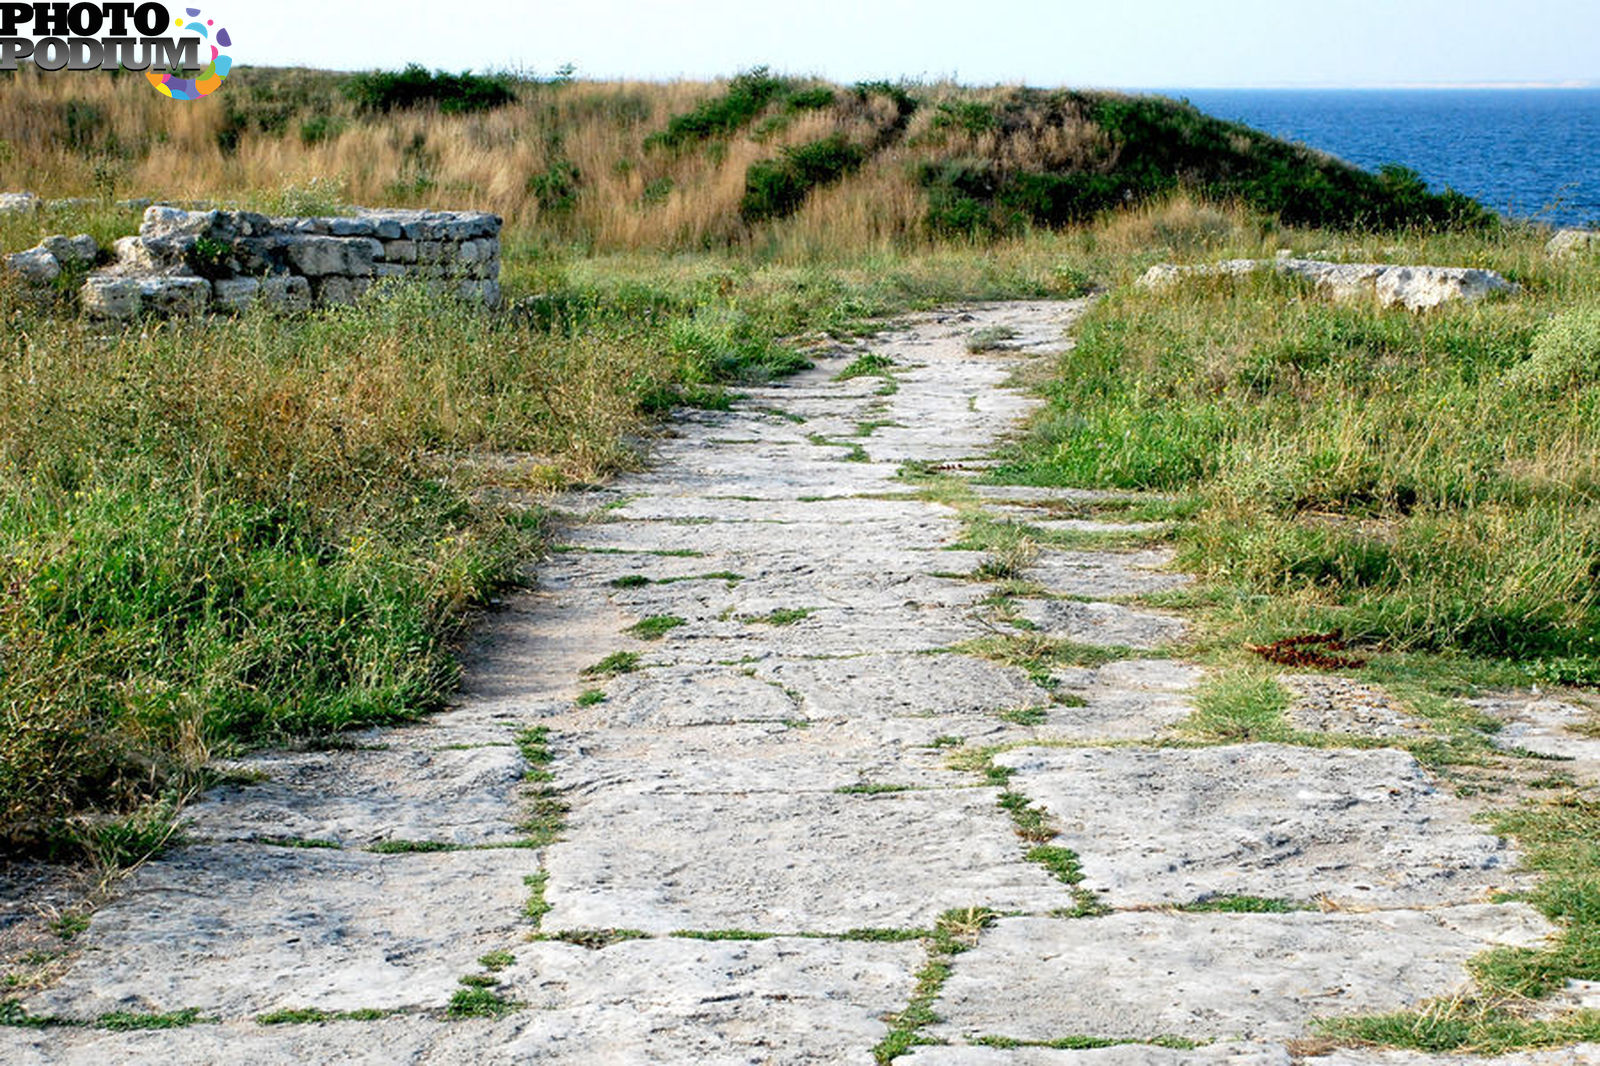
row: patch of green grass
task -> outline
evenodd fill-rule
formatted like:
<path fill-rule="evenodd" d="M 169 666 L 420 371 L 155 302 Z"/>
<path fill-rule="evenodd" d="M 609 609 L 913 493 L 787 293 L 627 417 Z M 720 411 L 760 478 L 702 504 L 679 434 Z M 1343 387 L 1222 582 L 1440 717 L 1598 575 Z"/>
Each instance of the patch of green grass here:
<path fill-rule="evenodd" d="M 856 942 L 905 942 L 924 939 L 930 935 L 927 929 L 888 928 L 855 928 L 838 935 L 838 939 Z"/>
<path fill-rule="evenodd" d="M 754 941 L 771 939 L 781 934 L 738 929 L 725 929 L 723 930 L 677 930 L 668 935 L 674 938 L 713 941 Z"/>
<path fill-rule="evenodd" d="M 876 1064 L 885 1066 L 914 1047 L 931 1042 L 921 1035 L 921 1030 L 941 1020 L 932 1007 L 952 971 L 952 961 L 955 956 L 975 946 L 982 929 L 993 922 L 998 914 L 986 908 L 974 907 L 947 911 L 939 918 L 931 935 L 926 937 L 927 960 L 916 976 L 916 983 L 907 1006 L 887 1019 L 891 1030 L 873 1050 Z"/>
<path fill-rule="evenodd" d="M 1285 913 L 1306 909 L 1304 905 L 1297 904 L 1288 900 L 1247 895 L 1216 895 L 1201 898 L 1183 906 L 1180 910 L 1193 913 Z"/>
<path fill-rule="evenodd" d="M 641 659 L 639 653 L 619 651 L 611 654 L 596 663 L 584 668 L 580 673 L 585 678 L 621 675 L 638 669 Z"/>
<path fill-rule="evenodd" d="M 604 691 L 599 689 L 588 689 L 581 693 L 575 700 L 576 705 L 580 707 L 589 707 L 606 701 L 607 697 Z"/>
<path fill-rule="evenodd" d="M 613 579 L 608 583 L 610 587 L 621 589 L 628 589 L 644 587 L 653 583 L 651 578 L 638 574 L 632 574 Z"/>
<path fill-rule="evenodd" d="M 902 792 L 914 790 L 916 786 L 884 783 L 864 783 L 839 787 L 834 790 L 835 794 L 850 795 L 877 795 Z"/>
<path fill-rule="evenodd" d="M 650 641 L 662 639 L 671 630 L 687 624 L 686 620 L 681 617 L 673 615 L 656 615 L 648 617 L 629 627 L 626 631 L 639 639 Z"/>
<path fill-rule="evenodd" d="M 49 928 L 61 940 L 69 942 L 88 929 L 90 924 L 90 918 L 87 914 L 73 913 L 67 913 L 50 923 Z"/>
<path fill-rule="evenodd" d="M 1437 1053 L 1470 1052 L 1486 1055 L 1504 1054 L 1516 1050 L 1558 1046 L 1600 1040 L 1600 1011 L 1587 1010 L 1573 1012 L 1548 1020 L 1528 1018 L 1505 1009 L 1478 1004 L 1462 1005 L 1441 1004 L 1421 1011 L 1350 1018 L 1323 1019 L 1312 1023 L 1320 1033 L 1336 1040 Z"/>
<path fill-rule="evenodd" d="M 290 1008 L 258 1015 L 255 1020 L 259 1025 L 314 1024 L 338 1021 L 377 1021 L 403 1013 L 398 1010 L 369 1008 L 338 1011 L 329 1011 L 313 1008 L 294 1009 Z"/>
<path fill-rule="evenodd" d="M 446 1016 L 453 1019 L 482 1018 L 498 1018 L 517 1010 L 520 1005 L 504 997 L 498 989 L 491 987 L 483 987 L 473 984 L 466 984 L 454 992 L 446 1009 Z"/>
<path fill-rule="evenodd" d="M 740 616 L 740 620 L 749 624 L 761 624 L 777 626 L 785 626 L 795 624 L 809 617 L 816 611 L 812 608 L 778 608 L 764 615 L 750 616 Z"/>
<path fill-rule="evenodd" d="M 1048 719 L 1048 712 L 1042 707 L 1024 707 L 1000 711 L 998 715 L 1001 719 L 1014 724 L 1031 727 L 1044 724 Z"/>
<path fill-rule="evenodd" d="M 1078 855 L 1070 849 L 1046 845 L 1038 845 L 1028 850 L 1025 855 L 1026 860 L 1043 866 L 1060 881 L 1068 885 L 1077 885 L 1084 879 Z"/>
<path fill-rule="evenodd" d="M 183 1028 L 198 1024 L 215 1024 L 219 1019 L 204 1016 L 199 1008 L 186 1008 L 176 1011 L 157 1013 L 144 1013 L 119 1011 L 103 1014 L 89 1024 L 94 1028 L 116 1031 L 160 1030 Z"/>
<path fill-rule="evenodd" d="M 512 953 L 502 950 L 494 950 L 480 957 L 479 964 L 492 973 L 506 969 L 515 963 L 515 957 Z"/>
<path fill-rule="evenodd" d="M 946 734 L 934 738 L 930 743 L 930 747 L 934 749 L 959 748 L 964 745 L 965 739 L 959 736 Z"/>
<path fill-rule="evenodd" d="M 1056 668 L 1067 666 L 1094 667 L 1141 655 L 1150 656 L 1152 652 L 1139 652 L 1123 646 L 1089 645 L 1062 638 L 1053 638 L 1035 633 L 1024 633 L 981 638 L 958 645 L 952 650 L 1025 670 L 1037 685 L 1046 689 L 1054 689 L 1057 683 L 1051 672 Z"/>
<path fill-rule="evenodd" d="M 589 950 L 600 950 L 613 944 L 629 940 L 648 938 L 648 934 L 640 930 L 608 928 L 609 929 L 591 929 L 565 930 L 547 935 L 548 939 L 557 940 L 579 946 Z"/>
<path fill-rule="evenodd" d="M 431 853 L 461 850 L 463 845 L 445 842 L 418 840 L 391 839 L 369 845 L 363 850 L 379 854 L 398 854 Z"/>
<path fill-rule="evenodd" d="M 836 374 L 834 380 L 843 381 L 864 376 L 875 376 L 888 377 L 896 365 L 894 361 L 884 356 L 872 353 L 867 353 L 858 357 Z"/>
<path fill-rule="evenodd" d="M 704 573 L 658 579 L 656 583 L 661 584 L 669 584 L 683 582 L 709 580 L 718 580 L 726 582 L 730 588 L 746 579 L 743 575 L 729 571 L 713 571 Z"/>
<path fill-rule="evenodd" d="M 1026 796 L 1012 791 L 1005 791 L 999 796 L 997 802 L 1010 815 L 1015 832 L 1024 840 L 1033 843 L 1047 841 L 1056 836 L 1057 832 L 1044 809 L 1030 804 Z"/>
<path fill-rule="evenodd" d="M 1016 1049 L 1033 1047 L 1063 1050 L 1090 1050 L 1122 1046 L 1147 1046 L 1189 1051 L 1203 1045 L 1199 1042 L 1180 1037 L 1162 1036 L 1148 1039 L 1138 1038 L 1124 1038 L 1072 1035 L 1046 1040 L 1024 1040 L 998 1036 L 981 1036 L 972 1041 L 975 1045 L 1004 1049 Z"/>
<path fill-rule="evenodd" d="M 1195 695 L 1195 712 L 1181 724 L 1185 730 L 1210 740 L 1225 742 L 1260 741 L 1284 741 L 1293 734 L 1285 717 L 1289 702 L 1289 694 L 1273 676 L 1256 670 L 1237 669 L 1214 674 L 1206 679 Z"/>
<path fill-rule="evenodd" d="M 524 877 L 524 882 L 529 890 L 529 896 L 523 908 L 524 916 L 528 918 L 537 932 L 543 919 L 551 909 L 551 905 L 546 901 L 545 894 L 548 881 L 548 873 L 543 870 Z"/>

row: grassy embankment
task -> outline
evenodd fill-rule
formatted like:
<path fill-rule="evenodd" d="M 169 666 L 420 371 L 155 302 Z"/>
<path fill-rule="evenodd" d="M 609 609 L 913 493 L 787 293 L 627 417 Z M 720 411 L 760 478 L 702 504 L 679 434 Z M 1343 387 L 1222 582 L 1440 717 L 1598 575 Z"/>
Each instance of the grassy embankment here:
<path fill-rule="evenodd" d="M 1337 626 L 1365 649 L 1369 678 L 1421 702 L 1491 683 L 1595 681 L 1600 531 L 1596 501 L 1600 266 L 1545 258 L 1540 233 L 1489 225 L 1462 199 L 1427 196 L 1406 173 L 1366 174 L 1174 105 L 1101 95 L 931 86 L 834 86 L 751 74 L 724 85 L 510 83 L 482 88 L 480 112 L 400 99 L 432 85 L 365 81 L 347 96 L 332 74 L 243 71 L 215 98 L 184 108 L 118 80 L 14 77 L 0 83 L 0 185 L 53 195 L 205 197 L 300 213 L 352 202 L 487 207 L 507 217 L 505 283 L 527 312 L 493 319 L 408 298 L 302 319 L 241 318 L 110 333 L 4 293 L 7 335 L 0 365 L 0 706 L 0 822 L 13 847 L 86 846 L 109 859 L 137 853 L 166 830 L 159 800 L 200 782 L 206 757 L 233 746 L 406 717 L 437 704 L 451 684 L 450 642 L 468 612 L 538 544 L 538 511 L 491 503 L 486 484 L 540 487 L 601 476 L 632 459 L 622 440 L 673 398 L 717 405 L 723 385 L 791 370 L 802 358 L 782 337 L 853 329 L 868 316 L 941 300 L 1074 293 L 1090 281 L 1110 289 L 1049 379 L 1050 407 L 1010 452 L 1006 476 L 1034 483 L 1150 488 L 1176 494 L 1182 562 L 1211 579 L 1182 603 L 1202 618 L 1199 652 L 1249 677 L 1239 645 Z M 1424 315 L 1331 304 L 1281 279 L 1199 282 L 1152 294 L 1128 286 L 1149 262 L 1270 254 L 1282 246 L 1354 259 L 1486 266 L 1524 285 L 1519 297 Z M 1592 854 L 1547 847 L 1555 876 L 1539 902 L 1571 930 L 1560 952 L 1502 961 L 1473 1017 L 1393 1021 L 1382 1039 L 1487 1044 L 1508 1030 L 1497 994 L 1547 990 L 1561 975 L 1600 977 L 1600 892 Z M 6 251 L 53 231 L 131 232 L 135 215 L 105 205 L 0 225 Z M 1561 791 L 1556 802 L 1507 815 L 1506 827 L 1534 840 L 1553 826 L 1596 822 L 1590 801 Z M 470 461 L 485 450 L 529 457 L 512 468 Z"/>

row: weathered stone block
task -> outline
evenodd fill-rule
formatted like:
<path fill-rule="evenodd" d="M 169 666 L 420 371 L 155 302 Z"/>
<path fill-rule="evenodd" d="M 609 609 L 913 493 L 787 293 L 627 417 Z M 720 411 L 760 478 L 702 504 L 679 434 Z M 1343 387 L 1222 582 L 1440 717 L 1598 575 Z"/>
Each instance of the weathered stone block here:
<path fill-rule="evenodd" d="M 95 317 L 114 319 L 126 319 L 140 312 L 142 301 L 141 285 L 136 279 L 100 275 L 90 277 L 80 291 L 80 303 L 85 313 Z"/>
<path fill-rule="evenodd" d="M 161 265 L 145 244 L 142 238 L 135 236 L 117 238 L 113 245 L 113 254 L 116 261 L 116 268 L 124 273 L 147 272 L 154 272 L 161 269 Z"/>
<path fill-rule="evenodd" d="M 409 264 L 384 262 L 375 265 L 375 275 L 378 280 L 406 278 L 411 272 Z"/>
<path fill-rule="evenodd" d="M 1600 250 L 1600 232 L 1583 229 L 1564 229 L 1557 232 L 1546 245 L 1547 254 L 1560 257 L 1592 254 Z"/>
<path fill-rule="evenodd" d="M 315 236 L 303 236 L 290 241 L 285 248 L 288 260 L 295 272 L 311 277 L 334 275 L 357 276 L 370 276 L 373 272 L 374 260 L 383 253 L 381 243 L 369 238 L 350 238 Z"/>
<path fill-rule="evenodd" d="M 142 310 L 167 315 L 190 315 L 203 313 L 209 304 L 212 295 L 211 284 L 204 278 L 168 276 L 138 280 Z"/>
<path fill-rule="evenodd" d="M 55 256 L 43 247 L 37 247 L 23 251 L 6 255 L 4 261 L 7 270 L 20 276 L 27 282 L 38 285 L 50 284 L 61 272 L 61 265 Z"/>
<path fill-rule="evenodd" d="M 391 240 L 385 243 L 385 259 L 391 262 L 402 263 L 416 263 L 418 256 L 418 250 L 416 242 L 409 240 Z"/>
<path fill-rule="evenodd" d="M 212 282 L 214 305 L 228 310 L 241 311 L 260 298 L 261 282 L 254 278 L 237 278 L 235 279 L 220 279 Z"/>
<path fill-rule="evenodd" d="M 356 299 L 351 279 L 343 276 L 335 275 L 327 275 L 319 278 L 314 286 L 315 300 L 318 306 L 331 306 L 352 303 Z"/>
<path fill-rule="evenodd" d="M 39 209 L 41 201 L 39 197 L 33 193 L 24 191 L 0 193 L 0 215 L 26 214 L 35 212 Z"/>
<path fill-rule="evenodd" d="M 55 235 L 44 238 L 38 246 L 52 254 L 63 267 L 75 265 L 92 265 L 99 255 L 100 249 L 94 238 L 87 234 L 80 234 L 73 237 Z"/>
<path fill-rule="evenodd" d="M 269 307 L 286 311 L 302 311 L 310 309 L 312 305 L 312 293 L 309 281 L 304 277 L 292 275 L 279 275 L 266 278 L 261 283 L 260 298 Z"/>

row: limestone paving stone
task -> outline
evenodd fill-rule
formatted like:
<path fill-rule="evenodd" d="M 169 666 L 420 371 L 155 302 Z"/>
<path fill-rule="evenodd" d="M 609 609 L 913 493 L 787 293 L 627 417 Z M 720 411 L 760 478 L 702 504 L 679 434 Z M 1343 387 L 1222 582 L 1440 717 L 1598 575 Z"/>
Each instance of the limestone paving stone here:
<path fill-rule="evenodd" d="M 285 837 L 335 841 L 346 846 L 361 846 L 388 840 L 425 841 L 464 845 L 511 842 L 523 836 L 516 827 L 526 813 L 520 797 L 527 765 L 512 743 L 512 728 L 503 725 L 495 738 L 502 744 L 437 750 L 404 742 L 428 737 L 428 731 L 410 730 L 387 734 L 384 750 L 356 749 L 331 752 L 267 752 L 232 761 L 231 771 L 265 775 L 263 782 L 220 787 L 186 810 L 191 835 L 214 840 L 255 840 Z M 462 734 L 448 732 L 447 737 L 460 743 Z"/>
<path fill-rule="evenodd" d="M 746 675 L 736 668 L 715 666 L 674 666 L 623 676 L 605 685 L 607 700 L 592 709 L 589 719 L 608 728 L 651 727 L 655 729 L 752 721 L 781 722 L 801 716 L 798 703 L 778 687 Z"/>
<path fill-rule="evenodd" d="M 1181 639 L 1187 628 L 1182 619 L 1108 603 L 1055 600 L 1024 599 L 1018 602 L 1015 613 L 1045 635 L 1088 644 L 1125 646 L 1140 649 L 1152 649 Z"/>
<path fill-rule="evenodd" d="M 442 1008 L 484 951 L 502 947 L 525 928 L 519 910 L 527 895 L 524 877 L 537 871 L 536 854 L 520 849 L 381 855 L 364 852 L 219 844 L 183 848 L 138 870 L 81 936 L 85 959 L 53 987 L 24 1000 L 30 1013 L 88 1020 L 113 1011 L 160 1013 L 192 1008 L 227 1018 L 311 1005 L 325 1010 Z"/>
<path fill-rule="evenodd" d="M 757 675 L 799 695 L 802 716 L 810 720 L 903 717 L 932 717 L 988 713 L 1048 704 L 1049 696 L 1024 671 L 960 654 L 910 655 L 871 654 L 841 659 L 775 659 L 754 664 Z"/>
<path fill-rule="evenodd" d="M 1393 750 L 1349 751 L 1254 744 L 1200 749 L 1026 749 L 1001 753 L 995 761 L 1016 771 L 1011 787 L 1045 808 L 1061 828 L 1055 842 L 1080 854 L 1087 888 L 1101 892 L 1110 905 L 1184 904 L 1219 895 L 1247 895 L 1295 900 L 1324 898 L 1348 906 L 1391 906 L 1476 901 L 1496 889 L 1515 887 L 1515 856 L 1507 843 L 1482 831 L 1471 821 L 1472 807 L 1435 789 L 1410 754 Z"/>
<path fill-rule="evenodd" d="M 744 793 L 662 795 L 644 803 L 632 790 L 614 789 L 574 803 L 562 841 L 549 850 L 546 930 L 624 927 L 659 933 L 682 929 L 840 932 L 863 927 L 928 927 L 947 909 L 977 905 L 1034 912 L 1072 906 L 1072 895 L 1039 865 L 1025 862 L 992 789 L 969 789 L 872 795 Z"/>
<path fill-rule="evenodd" d="M 1550 764 L 1553 771 L 1570 773 L 1575 779 L 1588 784 L 1600 783 L 1600 735 L 1596 728 L 1600 723 L 1600 716 L 1590 707 L 1533 693 L 1505 693 L 1466 701 L 1471 706 L 1506 723 L 1492 738 L 1497 747 L 1530 751 L 1562 761 Z"/>
<path fill-rule="evenodd" d="M 1001 732 L 988 724 L 963 718 L 938 720 L 936 727 L 908 731 L 904 723 L 864 721 L 803 723 L 755 722 L 664 730 L 581 729 L 562 740 L 555 770 L 557 784 L 569 798 L 604 788 L 618 788 L 637 793 L 824 792 L 872 785 L 905 788 L 962 788 L 975 783 L 971 775 L 948 769 L 948 752 L 931 746 L 932 739 L 962 730 Z"/>
<path fill-rule="evenodd" d="M 1470 984 L 1466 960 L 1492 946 L 1533 944 L 1554 929 L 1524 903 L 1494 906 L 1501 935 L 1484 938 L 1451 929 L 1441 911 L 1388 911 L 1367 913 L 1195 914 L 1132 912 L 1088 919 L 1002 918 L 983 934 L 977 947 L 959 956 L 933 1008 L 945 1021 L 928 1030 L 936 1037 L 954 1040 L 989 1035 L 1037 1042 L 1084 1034 L 1102 1038 L 1277 1041 L 1304 1037 L 1313 1018 L 1404 1010 L 1433 997 L 1449 996 Z"/>
<path fill-rule="evenodd" d="M 1171 563 L 1171 551 L 1161 549 L 1127 552 L 1102 552 L 1062 551 L 1045 549 L 1026 570 L 1025 577 L 1040 583 L 1049 591 L 1056 594 L 1098 597 L 1137 596 L 1184 587 L 1193 581 L 1188 575 L 1160 569 Z"/>
<path fill-rule="evenodd" d="M 924 954 L 917 943 L 865 943 L 779 937 L 765 940 L 708 941 L 678 938 L 624 941 L 596 952 L 554 941 L 518 948 L 516 963 L 503 974 L 512 995 L 533 1009 L 506 1029 L 501 1053 L 510 1061 L 610 1062 L 615 1061 L 692 1062 L 872 1063 L 871 1049 L 888 1032 L 884 1016 L 906 1003 Z"/>

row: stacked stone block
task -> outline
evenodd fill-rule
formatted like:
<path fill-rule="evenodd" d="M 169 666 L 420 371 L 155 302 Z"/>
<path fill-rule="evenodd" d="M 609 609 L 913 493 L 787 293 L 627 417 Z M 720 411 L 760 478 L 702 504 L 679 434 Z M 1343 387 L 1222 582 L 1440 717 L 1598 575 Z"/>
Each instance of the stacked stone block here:
<path fill-rule="evenodd" d="M 257 302 L 288 310 L 353 303 L 379 281 L 411 282 L 490 307 L 499 305 L 500 217 L 488 213 L 359 208 L 350 217 L 276 218 L 247 211 L 189 211 L 157 204 L 146 210 L 139 235 L 115 242 L 116 265 L 89 278 L 82 291 L 83 309 L 96 316 L 120 319 L 144 311 L 183 313 L 207 310 L 240 311 Z"/>

